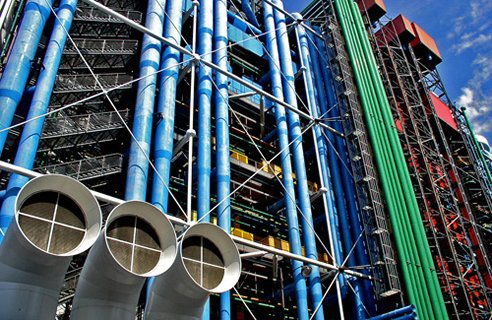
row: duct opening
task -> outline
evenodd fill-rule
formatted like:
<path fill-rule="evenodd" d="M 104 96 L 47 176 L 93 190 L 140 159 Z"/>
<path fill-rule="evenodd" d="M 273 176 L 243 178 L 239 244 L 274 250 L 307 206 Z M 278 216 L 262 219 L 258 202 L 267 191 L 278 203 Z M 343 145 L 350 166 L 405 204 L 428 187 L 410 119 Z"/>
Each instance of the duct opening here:
<path fill-rule="evenodd" d="M 225 264 L 221 252 L 215 244 L 206 238 L 199 236 L 192 236 L 184 239 L 182 246 L 182 257 L 187 271 L 194 280 L 197 283 L 205 289 L 212 290 L 216 288 L 223 280 L 225 272 Z"/>
<path fill-rule="evenodd" d="M 20 208 L 18 214 L 18 219 L 19 227 L 27 238 L 38 248 L 46 252 L 57 255 L 62 255 L 70 252 L 78 247 L 85 237 L 87 230 L 87 224 L 84 213 L 77 203 L 71 198 L 59 192 L 53 191 L 44 191 L 35 193 L 25 199 Z"/>
<path fill-rule="evenodd" d="M 153 270 L 158 264 L 160 260 L 162 252 L 161 244 L 157 233 L 153 227 L 147 222 L 141 218 L 136 216 L 127 215 L 118 218 L 111 222 L 106 231 L 106 237 L 108 246 L 111 253 L 118 263 L 127 270 L 138 275 L 143 275 Z"/>

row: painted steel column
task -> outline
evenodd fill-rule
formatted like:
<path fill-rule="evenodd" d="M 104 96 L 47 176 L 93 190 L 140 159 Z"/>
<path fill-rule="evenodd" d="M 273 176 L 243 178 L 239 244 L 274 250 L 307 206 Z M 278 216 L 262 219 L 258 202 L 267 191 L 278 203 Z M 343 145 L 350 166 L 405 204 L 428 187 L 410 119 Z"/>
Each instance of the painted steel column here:
<path fill-rule="evenodd" d="M 31 68 L 31 64 L 34 59 L 45 24 L 51 13 L 50 6 L 53 6 L 53 0 L 31 0 L 26 4 L 22 21 L 18 30 L 17 38 L 15 42 L 7 64 L 0 81 L 0 130 L 7 128 L 11 125 L 17 107 L 22 97 L 29 75 Z M 8 130 L 0 132 L 0 155 L 3 151 L 8 134 Z"/>
<path fill-rule="evenodd" d="M 210 215 L 204 216 L 210 211 L 210 189 L 211 157 L 211 107 L 212 85 L 212 69 L 204 64 L 200 63 L 198 79 L 198 152 L 197 158 L 198 176 L 198 197 L 197 202 L 198 219 L 203 222 L 210 222 Z M 200 10 L 198 18 L 198 53 L 202 60 L 212 61 L 212 56 L 213 16 L 214 0 L 202 0 L 200 3 Z"/>
<path fill-rule="evenodd" d="M 144 33 L 143 37 L 141 58 L 140 61 L 140 77 L 143 77 L 138 84 L 135 112 L 132 131 L 138 143 L 132 139 L 130 149 L 125 198 L 127 200 L 146 200 L 147 184 L 149 167 L 148 158 L 149 159 L 153 121 L 157 74 L 159 67 L 162 45 L 160 41 Z M 166 0 L 148 0 L 145 27 L 158 34 L 162 34 L 163 29 L 164 9 L 166 5 Z"/>
<path fill-rule="evenodd" d="M 230 168 L 229 118 L 228 77 L 223 74 L 216 72 L 215 77 L 216 86 L 214 90 L 216 133 L 216 164 L 217 186 L 217 201 L 219 204 L 217 208 L 218 224 L 222 228 L 230 235 L 231 229 L 230 185 L 231 181 Z M 214 15 L 214 63 L 222 69 L 227 71 L 228 65 L 228 56 L 227 52 L 228 38 L 227 0 L 218 0 L 215 2 Z M 220 295 L 220 320 L 231 320 L 231 294 L 228 290 Z"/>
<path fill-rule="evenodd" d="M 41 116 L 47 112 L 61 58 L 67 39 L 67 34 L 65 30 L 69 30 L 72 23 L 78 0 L 63 0 L 60 4 L 58 12 L 58 17 L 55 21 L 50 40 L 48 44 L 43 62 L 44 68 L 40 73 L 27 117 L 28 122 L 24 126 L 14 162 L 15 165 L 29 169 L 32 169 L 34 163 L 45 118 Z M 0 213 L 0 226 L 3 233 L 7 229 L 15 212 L 14 207 L 16 197 L 19 191 L 29 178 L 16 174 L 12 174 L 8 183 L 6 195 L 4 199 Z M 0 239 L 4 238 L 0 234 Z"/>
<path fill-rule="evenodd" d="M 349 220 L 353 220 L 353 216 L 349 216 L 347 208 L 346 197 L 354 197 L 353 190 L 345 190 L 342 181 L 341 173 L 344 169 L 340 168 L 337 153 L 334 144 L 327 146 L 323 135 L 319 126 L 315 126 L 316 139 L 318 142 L 320 153 L 321 170 L 328 172 L 322 176 L 332 176 L 333 191 L 337 206 L 337 214 L 341 229 L 341 235 L 343 240 L 344 250 L 346 254 L 350 253 L 354 244 L 354 239 L 351 233 L 351 226 L 349 226 Z M 320 105 L 322 105 L 321 109 L 327 110 L 326 105 L 327 101 L 323 85 L 322 74 L 319 69 L 319 65 L 314 66 L 315 73 L 318 77 L 312 75 L 313 69 L 313 59 L 317 63 L 319 63 L 317 56 L 311 56 L 309 49 L 308 41 L 305 29 L 302 25 L 297 24 L 296 28 L 299 38 L 300 53 L 305 69 L 306 92 L 308 97 L 310 109 L 314 118 L 320 119 Z M 365 294 L 360 290 L 360 282 L 357 278 L 353 283 L 355 307 L 355 314 L 357 319 L 364 319 L 367 317 L 364 307 Z M 355 254 L 353 253 L 347 257 L 348 266 L 352 267 L 357 265 Z M 327 139 L 333 143 L 335 139 L 332 133 L 326 131 Z M 296 15 L 297 20 L 302 22 L 302 16 Z M 316 99 L 315 92 L 315 81 L 316 83 L 316 89 L 319 99 Z M 324 185 L 329 186 L 329 181 L 326 181 Z M 326 160 L 328 154 L 329 166 Z"/>
<path fill-rule="evenodd" d="M 343 140 L 339 139 L 326 130 L 325 132 L 332 147 L 328 149 L 331 154 L 330 163 L 337 166 L 331 169 L 333 173 L 337 173 L 341 177 L 343 192 L 345 196 L 346 205 L 343 209 L 349 219 L 350 227 L 350 231 L 352 235 L 352 244 L 358 239 L 360 234 L 363 232 L 356 199 L 355 187 L 352 177 L 348 171 L 350 166 L 346 149 L 346 145 Z M 309 48 L 312 66 L 313 79 L 315 80 L 320 110 L 323 117 L 336 118 L 340 118 L 339 110 L 335 107 L 337 102 L 332 84 L 332 78 L 328 68 L 328 64 L 322 64 L 320 58 L 324 51 L 324 45 L 320 39 L 311 37 L 311 41 L 305 42 Z M 365 314 L 364 304 L 371 315 L 374 311 L 374 307 L 373 290 L 370 282 L 357 279 L 354 282 L 362 284 L 363 294 L 360 299 L 355 299 L 365 303 L 357 305 L 357 312 Z M 354 256 L 356 260 L 356 265 L 366 266 L 370 264 L 368 255 L 362 238 L 355 246 Z M 334 121 L 330 124 L 337 130 L 344 132 L 340 121 Z M 316 45 L 320 53 L 315 49 Z"/>
<path fill-rule="evenodd" d="M 172 47 L 167 46 L 164 51 L 161 63 L 161 67 L 164 71 L 160 74 L 159 96 L 157 112 L 158 118 L 155 130 L 154 145 L 154 161 L 156 169 L 160 176 L 154 173 L 152 192 L 152 204 L 159 208 L 164 212 L 168 212 L 168 200 L 169 194 L 168 189 L 170 178 L 171 161 L 173 156 L 176 95 L 177 82 L 179 74 L 179 68 L 180 52 Z M 182 14 L 183 1 L 167 1 L 167 18 L 165 21 L 163 35 L 165 37 L 177 45 L 181 43 Z"/>
<path fill-rule="evenodd" d="M 210 186 L 211 164 L 211 107 L 212 85 L 212 69 L 200 61 L 198 76 L 198 90 L 197 94 L 198 104 L 198 146 L 197 163 L 198 171 L 197 175 L 198 182 L 197 207 L 198 219 L 202 222 L 210 222 L 210 216 L 208 213 L 210 209 Z M 203 61 L 212 62 L 212 52 L 214 5 L 214 0 L 201 0 L 198 18 L 198 53 Z M 205 305 L 202 319 L 206 320 L 210 319 L 210 299 Z"/>
<path fill-rule="evenodd" d="M 288 132 L 285 108 L 279 104 L 275 104 L 275 113 L 280 151 L 281 149 L 282 180 L 286 190 L 285 200 L 289 235 L 289 239 L 291 251 L 295 254 L 302 254 L 300 239 L 299 227 L 295 199 L 295 193 L 292 172 L 292 166 L 290 158 Z M 266 30 L 266 45 L 270 55 L 269 61 L 271 78 L 272 94 L 279 99 L 283 101 L 284 97 L 281 76 L 278 67 L 280 59 L 275 30 L 275 24 L 272 6 L 263 1 L 264 17 L 264 22 Z M 298 319 L 302 320 L 309 319 L 306 282 L 301 273 L 303 264 L 296 260 L 292 260 L 292 265 L 294 281 L 296 289 Z"/>
<path fill-rule="evenodd" d="M 300 119 L 298 114 L 288 111 L 289 136 L 292 143 L 292 150 L 297 180 L 297 185 L 299 204 L 302 214 L 303 238 L 307 256 L 313 259 L 317 259 L 316 239 L 314 232 L 314 225 L 312 215 L 305 163 Z M 277 33 L 280 62 L 280 67 L 283 73 L 282 79 L 285 101 L 291 105 L 296 109 L 298 108 L 295 87 L 295 81 L 285 16 L 280 10 L 274 10 L 275 23 L 277 28 Z M 312 271 L 309 278 L 310 286 L 310 291 L 315 307 L 322 301 L 323 295 L 321 285 L 319 268 L 311 265 Z M 315 315 L 316 319 L 324 319 L 324 314 L 322 308 Z M 279 7 L 283 9 L 282 1 L 274 1 Z"/>

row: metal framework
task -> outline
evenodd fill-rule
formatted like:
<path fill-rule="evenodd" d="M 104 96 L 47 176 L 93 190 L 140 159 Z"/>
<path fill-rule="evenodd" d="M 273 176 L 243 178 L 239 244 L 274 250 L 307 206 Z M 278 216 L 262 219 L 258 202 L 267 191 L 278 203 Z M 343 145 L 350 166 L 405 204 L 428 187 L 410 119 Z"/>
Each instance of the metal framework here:
<path fill-rule="evenodd" d="M 390 297 L 396 301 L 402 302 L 401 289 L 394 249 L 391 241 L 389 224 L 385 210 L 377 175 L 373 160 L 373 155 L 368 136 L 350 65 L 339 23 L 335 15 L 332 2 L 323 0 L 322 5 L 325 19 L 321 25 L 323 29 L 326 43 L 329 53 L 329 64 L 334 76 L 334 84 L 338 100 L 338 107 L 344 119 L 343 124 L 349 155 L 352 172 L 356 183 L 359 205 L 362 212 L 361 216 L 366 227 L 366 240 L 373 249 L 370 253 L 372 268 L 377 279 L 384 280 L 375 282 L 375 291 L 378 299 L 383 299 Z"/>
<path fill-rule="evenodd" d="M 486 250 L 478 239 L 480 227 L 475 222 L 474 213 L 466 197 L 466 191 L 461 180 L 440 121 L 437 115 L 420 65 L 410 46 L 402 46 L 392 22 L 385 19 L 378 21 L 378 33 L 374 34 L 366 14 L 367 30 L 372 36 L 372 45 L 378 61 L 397 127 L 400 132 L 400 140 L 406 152 L 409 170 L 411 171 L 415 191 L 419 199 L 420 209 L 439 275 L 442 291 L 446 298 L 448 312 L 452 317 L 480 319 L 490 317 L 490 290 L 486 279 L 491 272 Z"/>

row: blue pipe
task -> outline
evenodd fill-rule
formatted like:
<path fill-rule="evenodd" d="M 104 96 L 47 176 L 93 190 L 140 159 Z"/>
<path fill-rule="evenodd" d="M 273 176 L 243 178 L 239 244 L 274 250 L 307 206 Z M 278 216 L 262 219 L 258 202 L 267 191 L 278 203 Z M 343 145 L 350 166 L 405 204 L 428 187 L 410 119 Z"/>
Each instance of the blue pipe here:
<path fill-rule="evenodd" d="M 299 226 L 295 201 L 295 193 L 292 175 L 292 166 L 290 158 L 288 135 L 288 131 L 285 108 L 277 104 L 275 106 L 275 113 L 279 142 L 279 146 L 282 151 L 281 155 L 282 177 L 283 183 L 286 189 L 286 193 L 285 197 L 290 247 L 293 253 L 298 254 L 302 254 L 300 239 Z M 276 34 L 275 33 L 275 23 L 272 8 L 268 3 L 263 2 L 264 14 L 264 20 L 266 31 L 266 45 L 270 55 L 269 63 L 270 67 L 272 94 L 283 101 L 284 97 L 282 86 L 281 76 L 277 66 L 280 60 Z M 298 319 L 303 320 L 309 319 L 306 282 L 301 273 L 303 263 L 296 260 L 292 260 L 293 277 L 296 289 Z"/>
<path fill-rule="evenodd" d="M 59 20 L 55 20 L 53 30 L 47 48 L 43 62 L 44 68 L 39 75 L 35 91 L 31 103 L 27 117 L 28 121 L 24 127 L 19 144 L 14 162 L 15 165 L 29 169 L 33 167 L 45 118 L 41 117 L 35 120 L 33 119 L 46 113 L 48 108 L 62 54 L 67 40 L 67 35 L 65 31 L 70 29 L 74 14 L 77 4 L 77 0 L 63 0 L 59 6 L 58 15 Z M 5 232 L 11 221 L 15 212 L 14 208 L 16 196 L 21 188 L 30 179 L 17 174 L 12 174 L 8 183 L 7 190 L 0 213 L 0 226 L 3 232 Z"/>
<path fill-rule="evenodd" d="M 315 129 L 320 151 L 320 156 L 322 164 L 322 170 L 330 170 L 333 184 L 338 216 L 340 222 L 341 230 L 345 252 L 348 254 L 351 250 L 355 240 L 351 237 L 351 230 L 348 220 L 353 218 L 347 211 L 347 207 L 351 208 L 351 202 L 349 198 L 353 198 L 354 194 L 353 190 L 344 187 L 342 180 L 341 173 L 344 169 L 340 168 L 337 154 L 333 147 L 327 147 L 323 136 L 320 127 L 316 125 Z M 327 108 L 326 104 L 327 100 L 323 85 L 323 81 L 319 67 L 319 60 L 317 55 L 310 53 L 307 35 L 304 27 L 298 25 L 297 29 L 299 36 L 301 50 L 301 54 L 306 70 L 306 78 L 308 90 L 308 95 L 311 102 L 313 117 L 320 118 L 319 107 L 326 112 Z M 355 304 L 355 316 L 359 319 L 365 319 L 367 315 L 364 308 L 365 294 L 361 289 L 360 280 L 358 278 L 353 282 L 355 294 L 354 298 Z M 357 264 L 354 254 L 348 256 L 348 266 L 354 266 Z M 326 131 L 329 141 L 334 141 L 333 133 Z M 326 151 L 328 151 L 329 165 L 329 169 L 326 165 Z M 316 85 L 317 94 L 319 99 L 316 99 L 314 89 L 314 81 Z M 321 76 L 315 77 L 312 76 L 312 72 Z M 303 16 L 297 15 L 297 19 L 301 20 Z M 351 209 L 357 209 L 352 207 Z"/>
<path fill-rule="evenodd" d="M 401 316 L 402 317 L 393 318 L 393 320 L 415 320 L 417 317 L 416 313 L 413 313 L 413 314 Z"/>
<path fill-rule="evenodd" d="M 260 28 L 259 22 L 258 21 L 255 15 L 251 6 L 250 0 L 242 0 L 242 7 L 243 11 L 251 24 L 253 24 L 255 27 Z"/>
<path fill-rule="evenodd" d="M 229 23 L 230 23 L 240 30 L 249 35 L 255 36 L 259 35 L 263 32 L 255 26 L 244 20 L 240 17 L 234 13 L 230 11 L 227 11 L 227 15 Z"/>
<path fill-rule="evenodd" d="M 290 139 L 293 141 L 292 146 L 292 150 L 297 180 L 297 187 L 300 209 L 303 214 L 302 224 L 303 228 L 303 237 L 307 256 L 312 259 L 317 259 L 316 239 L 314 233 L 314 228 L 309 193 L 302 140 L 302 135 L 299 115 L 291 111 L 287 111 L 290 133 Z M 297 98 L 295 88 L 295 80 L 288 36 L 285 20 L 285 15 L 278 10 L 274 10 L 275 23 L 277 27 L 277 37 L 279 40 L 279 46 L 280 65 L 284 75 L 282 79 L 285 97 L 285 101 L 297 109 Z M 322 301 L 323 294 L 321 285 L 319 267 L 315 266 L 311 266 L 312 270 L 309 280 L 310 284 L 310 291 L 315 309 Z M 324 320 L 324 313 L 321 307 L 316 314 L 315 319 Z M 283 8 L 282 1 L 273 1 L 281 8 Z"/>
<path fill-rule="evenodd" d="M 350 167 L 347 151 L 347 147 L 344 141 L 334 136 L 330 133 L 326 132 L 330 140 L 335 146 L 340 157 L 337 162 L 340 161 L 340 169 L 336 172 L 340 172 L 343 182 L 343 193 L 345 194 L 347 202 L 347 209 L 353 241 L 357 240 L 359 236 L 363 231 L 358 208 L 354 182 L 347 168 Z M 322 114 L 327 113 L 328 117 L 337 118 L 341 116 L 338 108 L 333 108 L 337 103 L 337 101 L 332 83 L 332 77 L 327 65 L 322 63 L 319 55 L 311 42 L 310 44 L 311 56 L 318 62 L 313 64 L 318 67 L 315 74 L 322 75 L 314 78 L 319 82 L 319 88 L 318 92 L 321 96 L 321 101 L 326 103 L 320 103 Z M 363 301 L 370 314 L 374 314 L 376 306 L 372 285 L 369 281 L 357 280 L 361 283 L 364 300 Z M 364 239 L 361 239 L 355 247 L 355 255 L 358 265 L 369 265 L 370 262 Z M 340 132 L 344 132 L 340 121 L 336 121 L 332 123 L 334 128 Z M 316 39 L 318 48 L 325 48 L 324 43 L 319 39 L 313 36 L 312 38 Z"/>
<path fill-rule="evenodd" d="M 198 105 L 198 153 L 197 157 L 198 177 L 197 209 L 198 219 L 204 222 L 210 222 L 210 215 L 206 215 L 210 209 L 210 184 L 211 162 L 211 106 L 212 84 L 212 71 L 210 67 L 200 64 L 198 74 L 198 89 L 197 93 Z M 202 0 L 200 3 L 200 9 L 198 19 L 198 53 L 203 60 L 212 61 L 212 57 L 213 17 L 214 0 Z M 202 320 L 210 320 L 210 300 L 205 305 Z"/>
<path fill-rule="evenodd" d="M 415 308 L 413 305 L 409 305 L 409 306 L 404 307 L 381 315 L 370 318 L 370 320 L 384 320 L 393 318 L 407 314 L 415 312 Z"/>
<path fill-rule="evenodd" d="M 159 117 L 156 124 L 154 142 L 154 163 L 157 171 L 161 178 L 154 174 L 152 190 L 152 203 L 164 212 L 168 211 L 168 189 L 170 177 L 171 162 L 173 154 L 174 140 L 174 128 L 177 82 L 179 74 L 179 70 L 180 52 L 172 47 L 167 46 L 164 51 L 161 62 L 161 69 L 165 69 L 160 76 L 159 95 L 159 99 L 157 113 Z M 182 14 L 183 1 L 167 1 L 167 18 L 165 21 L 163 35 L 178 46 L 181 42 Z"/>
<path fill-rule="evenodd" d="M 227 233 L 231 233 L 231 218 L 230 193 L 231 176 L 230 163 L 229 120 L 228 77 L 218 72 L 215 73 L 216 87 L 214 93 L 215 102 L 216 140 L 216 169 L 217 191 L 217 200 L 219 204 L 217 208 L 218 225 L 224 229 Z M 227 0 L 215 0 L 214 37 L 214 62 L 221 70 L 228 70 L 228 55 L 227 51 L 228 41 Z M 228 290 L 220 295 L 220 320 L 231 320 L 231 294 Z"/>
<path fill-rule="evenodd" d="M 198 175 L 198 191 L 197 208 L 198 218 L 205 222 L 210 222 L 210 216 L 203 217 L 210 209 L 210 184 L 211 162 L 211 107 L 212 85 L 212 71 L 210 67 L 200 64 L 199 68 L 197 97 L 198 101 L 198 153 L 197 157 Z M 200 8 L 198 20 L 198 37 L 199 41 L 198 48 L 198 54 L 205 60 L 212 61 L 213 12 L 214 0 L 203 0 L 200 4 Z"/>
<path fill-rule="evenodd" d="M 125 200 L 146 200 L 148 174 L 149 168 L 148 158 L 150 153 L 155 97 L 157 76 L 156 72 L 159 70 L 159 66 L 161 53 L 161 42 L 147 35 L 143 35 L 142 50 L 140 61 L 140 77 L 143 77 L 138 84 L 135 112 L 132 131 L 138 143 L 132 139 L 130 147 L 128 170 L 126 184 Z M 157 34 L 162 34 L 163 29 L 164 9 L 166 5 L 166 0 L 148 0 L 146 19 L 145 27 Z M 142 146 L 142 151 L 138 145 Z"/>
<path fill-rule="evenodd" d="M 11 124 L 15 114 L 16 109 L 22 97 L 29 75 L 31 68 L 31 64 L 34 59 L 45 24 L 51 13 L 50 8 L 53 4 L 53 0 L 29 0 L 26 5 L 22 21 L 11 53 L 7 64 L 0 81 L 0 130 L 8 128 Z M 0 154 L 2 153 L 8 136 L 8 130 L 0 132 Z"/>

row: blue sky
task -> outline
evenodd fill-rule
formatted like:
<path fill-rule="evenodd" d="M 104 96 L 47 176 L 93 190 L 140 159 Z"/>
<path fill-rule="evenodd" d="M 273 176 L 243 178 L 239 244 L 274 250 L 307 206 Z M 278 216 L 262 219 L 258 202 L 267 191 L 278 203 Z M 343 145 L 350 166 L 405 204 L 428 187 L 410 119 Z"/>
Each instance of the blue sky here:
<path fill-rule="evenodd" d="M 492 0 L 412 0 L 385 0 L 389 15 L 395 18 L 400 12 L 421 26 L 436 40 L 444 60 L 438 68 L 443 79 L 451 99 L 458 104 L 467 107 L 467 112 L 472 121 L 476 132 L 486 136 L 492 144 Z M 285 7 L 290 11 L 300 11 L 311 1 L 305 0 L 284 0 Z"/>

